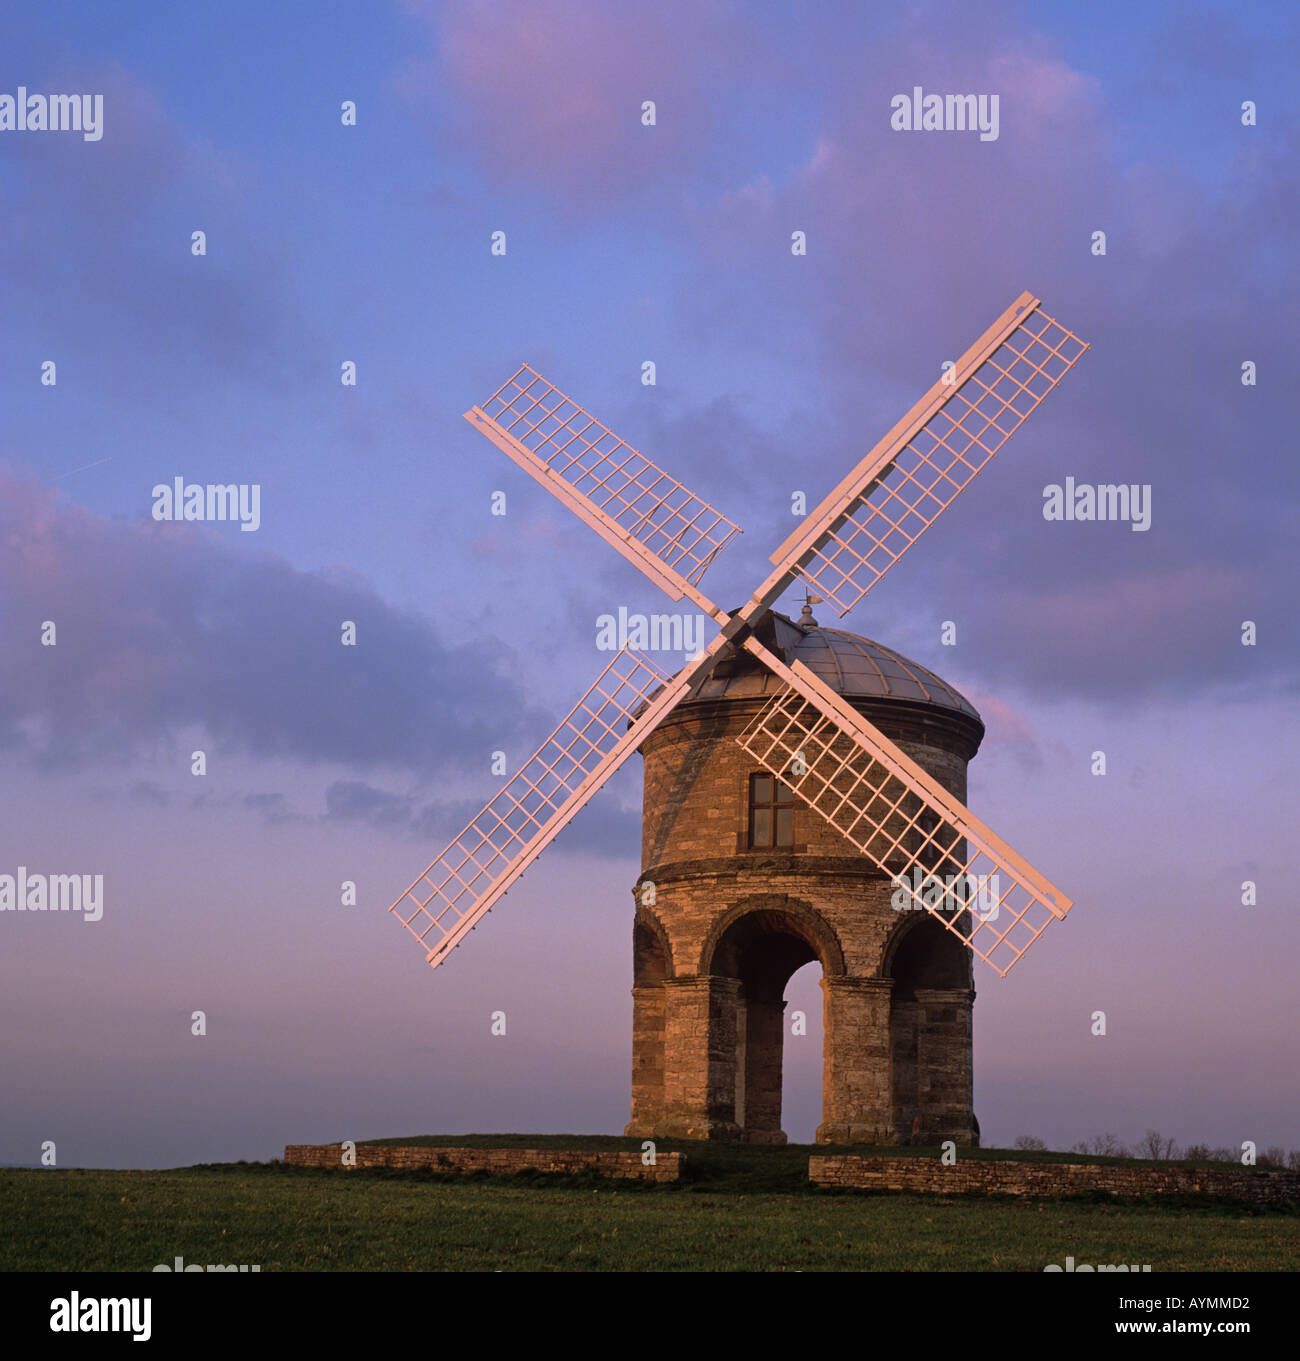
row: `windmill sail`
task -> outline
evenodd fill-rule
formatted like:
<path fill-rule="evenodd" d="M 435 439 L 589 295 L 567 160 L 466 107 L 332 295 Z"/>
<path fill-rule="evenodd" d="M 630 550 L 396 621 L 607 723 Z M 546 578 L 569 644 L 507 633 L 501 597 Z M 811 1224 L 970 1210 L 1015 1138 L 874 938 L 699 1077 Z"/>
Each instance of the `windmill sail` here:
<path fill-rule="evenodd" d="M 938 381 L 770 558 L 772 562 L 811 583 L 817 593 L 832 601 L 842 617 L 852 609 L 965 488 L 1066 375 L 1088 345 L 1038 309 L 1038 299 L 1025 292 L 961 358 L 945 380 Z"/>
<path fill-rule="evenodd" d="M 425 947 L 427 961 L 435 968 L 618 769 L 691 683 L 670 682 L 647 658 L 625 650 L 619 652 L 537 752 L 389 909 Z M 633 723 L 633 715 L 657 687 L 663 687 Z"/>
<path fill-rule="evenodd" d="M 943 787 L 801 663 L 788 667 L 751 638 L 744 645 L 786 681 L 786 687 L 774 694 L 737 741 L 752 756 L 888 875 L 910 906 L 925 909 L 1003 977 L 1053 919 L 1064 919 L 1072 901 L 1010 848 Z"/>
<path fill-rule="evenodd" d="M 798 662 L 788 668 L 750 631 L 765 609 L 799 576 L 847 614 L 990 460 L 1089 347 L 1038 308 L 1038 299 L 1025 292 L 891 431 L 772 555 L 775 569 L 742 610 L 730 617 L 705 596 L 697 583 L 739 529 L 526 365 L 465 418 L 674 600 L 689 597 L 719 624 L 719 635 L 669 681 L 638 655 L 621 651 L 529 762 L 390 908 L 437 966 L 727 649 L 741 644 L 785 682 L 742 736 L 741 744 L 1002 975 L 1052 920 L 1064 917 L 1072 903 L 891 742 Z M 1006 884 L 972 902 L 970 889 L 991 877 Z M 926 883 L 936 878 L 949 886 L 932 902 Z"/>
<path fill-rule="evenodd" d="M 713 559 L 740 530 L 736 525 L 616 435 L 525 364 L 484 403 L 466 412 L 464 417 L 675 600 L 689 596 L 715 616 L 716 610 L 695 588 Z"/>

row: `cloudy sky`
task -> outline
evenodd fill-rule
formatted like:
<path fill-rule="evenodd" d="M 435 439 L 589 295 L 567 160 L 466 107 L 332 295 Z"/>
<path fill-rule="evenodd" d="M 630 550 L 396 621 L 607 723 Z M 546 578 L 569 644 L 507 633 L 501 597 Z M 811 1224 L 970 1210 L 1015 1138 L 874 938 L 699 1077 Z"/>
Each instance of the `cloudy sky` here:
<path fill-rule="evenodd" d="M 0 23 L 0 92 L 102 93 L 103 136 L 0 130 L 0 810 L 0 872 L 103 874 L 104 918 L 0 913 L 0 1162 L 31 1163 L 52 1139 L 61 1165 L 151 1166 L 276 1155 L 285 1142 L 476 1130 L 622 1131 L 629 1090 L 631 887 L 638 873 L 638 761 L 625 770 L 448 964 L 434 972 L 385 909 L 493 789 L 492 752 L 521 764 L 600 668 L 597 616 L 663 599 L 460 419 L 526 360 L 745 528 L 705 581 L 724 606 L 746 598 L 790 528 L 793 491 L 815 503 L 1022 289 L 1093 345 L 1071 376 L 915 551 L 844 623 L 934 668 L 973 699 L 989 731 L 971 771 L 971 806 L 1077 901 L 1005 981 L 977 964 L 976 1109 L 989 1144 L 1032 1132 L 1058 1147 L 1095 1133 L 1300 1146 L 1294 1047 L 1297 928 L 1285 855 L 1295 836 L 1297 743 L 1295 362 L 1300 311 L 1297 18 L 1281 4 L 916 5 L 403 1 L 399 3 L 33 7 Z M 1044 520 L 1044 486 L 1065 481 L 1150 485 L 1151 528 Z M 913 90 L 998 94 L 1000 135 L 893 131 L 890 100 Z M 153 487 L 175 480 L 261 486 L 260 527 L 154 520 Z M 820 1117 L 818 1024 L 787 1043 L 787 1132 L 807 1140 Z M 791 1006 L 821 1012 L 815 965 L 791 981 Z"/>

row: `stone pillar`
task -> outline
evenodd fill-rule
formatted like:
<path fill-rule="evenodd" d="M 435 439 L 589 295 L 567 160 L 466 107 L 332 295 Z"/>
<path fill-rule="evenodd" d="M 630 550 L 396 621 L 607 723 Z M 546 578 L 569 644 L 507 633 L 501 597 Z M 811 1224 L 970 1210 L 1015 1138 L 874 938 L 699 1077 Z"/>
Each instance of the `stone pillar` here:
<path fill-rule="evenodd" d="M 737 1014 L 741 988 L 739 980 L 710 975 L 670 979 L 664 983 L 665 1015 L 664 1099 L 662 1116 L 652 1133 L 661 1137 L 715 1139 L 736 1139 L 741 1135 L 735 1112 L 736 1092 Z"/>
<path fill-rule="evenodd" d="M 914 1132 L 919 1130 L 918 1083 L 918 1028 L 921 1012 L 920 1004 L 913 1000 L 904 1000 L 894 997 L 891 1008 L 892 1055 L 892 1120 L 896 1141 L 904 1144 L 912 1142 Z"/>
<path fill-rule="evenodd" d="M 749 1001 L 743 1004 L 745 1019 L 744 1059 L 745 1073 L 744 1084 L 745 1102 L 738 1112 L 738 1119 L 743 1128 L 743 1137 L 747 1142 L 777 1144 L 786 1143 L 786 1134 L 780 1129 L 782 1098 L 782 1071 L 785 1000 L 775 1002 Z"/>
<path fill-rule="evenodd" d="M 747 1097 L 746 1090 L 748 1071 L 748 1035 L 747 1004 L 742 986 L 736 1002 L 736 1040 L 735 1062 L 736 1084 L 734 1107 L 734 1120 L 743 1132 L 746 1121 Z"/>
<path fill-rule="evenodd" d="M 917 1031 L 918 1101 L 920 1125 L 925 1144 L 951 1140 L 962 1146 L 977 1143 L 973 1121 L 972 1020 L 973 990 L 957 988 L 916 988 L 916 997 L 920 1012 Z"/>
<path fill-rule="evenodd" d="M 664 1093 L 664 1058 L 665 996 L 663 982 L 633 987 L 632 994 L 634 1001 L 631 1118 L 624 1135 L 643 1137 L 652 1134 L 663 1113 Z"/>
<path fill-rule="evenodd" d="M 892 1061 L 890 1027 L 891 978 L 824 977 L 824 1044 L 823 1123 L 817 1128 L 816 1141 L 824 1143 L 887 1143 L 893 1140 L 891 1115 Z"/>

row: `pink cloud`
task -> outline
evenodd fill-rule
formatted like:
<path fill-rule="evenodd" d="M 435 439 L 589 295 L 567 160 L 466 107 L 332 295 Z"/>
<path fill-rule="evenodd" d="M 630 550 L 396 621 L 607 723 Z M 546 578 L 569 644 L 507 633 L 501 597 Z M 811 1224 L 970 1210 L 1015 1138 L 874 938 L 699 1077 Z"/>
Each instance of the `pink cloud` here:
<path fill-rule="evenodd" d="M 991 691 L 966 691 L 968 697 L 977 709 L 986 726 L 985 745 L 1034 748 L 1036 744 L 1034 727 L 1028 716 Z"/>
<path fill-rule="evenodd" d="M 404 8 L 435 30 L 437 59 L 411 62 L 399 83 L 409 96 L 438 102 L 443 89 L 450 90 L 446 146 L 471 149 L 489 175 L 550 192 L 571 207 L 613 206 L 613 196 L 642 190 L 668 172 L 678 177 L 686 160 L 708 140 L 707 66 L 711 52 L 721 48 L 736 56 L 741 39 L 725 6 L 709 3 L 670 3 L 651 6 L 594 5 L 576 0 L 479 0 L 475 3 L 440 6 L 408 1 Z M 649 100 L 656 104 L 656 125 L 642 125 L 642 103 Z"/>
<path fill-rule="evenodd" d="M 1013 593 L 1006 603 L 1010 611 L 1030 630 L 1068 619 L 1071 632 L 1083 647 L 1106 649 L 1119 637 L 1161 637 L 1164 646 L 1176 645 L 1179 626 L 1185 624 L 1188 643 L 1203 639 L 1202 621 L 1208 614 L 1236 620 L 1259 583 L 1248 571 L 1223 564 L 1195 562 L 1056 591 Z"/>
<path fill-rule="evenodd" d="M 1019 46 L 990 58 L 987 66 L 992 91 L 1005 90 L 1021 104 L 1029 117 L 1069 116 L 1100 95 L 1100 85 L 1096 79 L 1074 70 L 1045 50 L 1039 43 Z"/>
<path fill-rule="evenodd" d="M 1061 290 L 1050 286 L 1068 264 L 1087 260 L 1087 225 L 1122 220 L 1109 166 L 1111 130 L 1099 83 L 1069 65 L 1048 40 L 992 15 L 988 24 L 957 15 L 940 40 L 930 26 L 911 19 L 876 43 L 829 43 L 816 75 L 821 89 L 821 123 L 801 170 L 776 184 L 761 176 L 716 190 L 695 218 L 710 283 L 711 316 L 718 287 L 730 290 L 728 332 L 757 347 L 784 340 L 771 318 L 796 311 L 819 340 L 826 376 L 849 377 L 856 392 L 865 366 L 915 382 L 917 352 L 899 344 L 896 321 L 909 318 L 917 335 L 935 338 L 921 356 L 929 372 L 946 356 L 931 345 L 969 342 L 1010 299 L 1029 286 L 1062 308 Z M 999 97 L 999 137 L 981 142 L 978 132 L 912 133 L 890 127 L 891 98 L 919 86 L 929 93 L 982 93 Z M 794 229 L 807 232 L 808 255 L 794 267 L 785 266 Z"/>
<path fill-rule="evenodd" d="M 562 518 L 545 509 L 512 517 L 511 528 L 497 526 L 472 539 L 468 546 L 471 553 L 479 559 L 512 562 L 518 558 L 520 540 L 544 544 L 551 547 L 562 547 L 571 542 L 575 528 L 572 521 Z"/>

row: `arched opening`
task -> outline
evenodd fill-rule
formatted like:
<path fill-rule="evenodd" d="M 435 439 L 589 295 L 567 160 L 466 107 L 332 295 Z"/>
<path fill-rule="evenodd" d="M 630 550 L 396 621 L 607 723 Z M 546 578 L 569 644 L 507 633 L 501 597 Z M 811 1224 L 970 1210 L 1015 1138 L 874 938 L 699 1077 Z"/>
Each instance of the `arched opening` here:
<path fill-rule="evenodd" d="M 886 958 L 885 973 L 893 979 L 890 1003 L 890 1034 L 892 1078 L 892 1126 L 898 1142 L 927 1144 L 945 1136 L 969 1143 L 970 1037 L 971 958 L 957 937 L 927 913 L 919 913 L 899 927 Z"/>
<path fill-rule="evenodd" d="M 823 971 L 819 961 L 815 960 L 796 969 L 786 986 L 781 1124 L 791 1142 L 812 1144 L 823 1117 L 824 1052 L 824 991 L 822 987 Z"/>
<path fill-rule="evenodd" d="M 634 923 L 634 987 L 645 986 L 662 983 L 669 975 L 669 964 L 667 947 L 661 929 L 656 929 L 642 916 Z"/>
<path fill-rule="evenodd" d="M 757 909 L 744 912 L 723 929 L 716 940 L 708 970 L 713 976 L 738 980 L 735 996 L 735 1122 L 748 1142 L 784 1143 L 787 1137 L 782 1127 L 784 1053 L 787 1030 L 787 988 L 793 976 L 807 965 L 820 964 L 824 943 L 817 939 L 817 926 L 808 910 Z M 820 1032 L 820 1005 L 816 1005 L 817 1028 Z M 805 1027 L 810 1006 L 803 1006 Z M 816 1043 L 800 1035 L 801 1044 Z M 801 1062 L 800 1073 L 806 1080 L 806 1072 Z"/>

